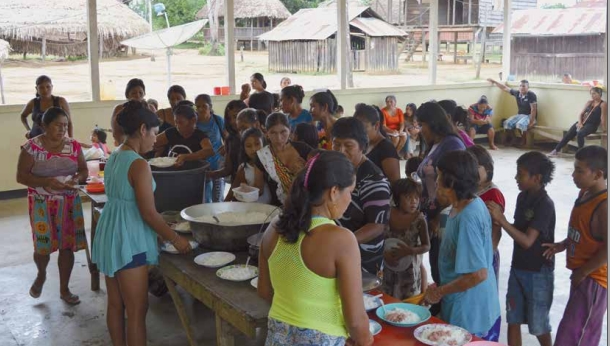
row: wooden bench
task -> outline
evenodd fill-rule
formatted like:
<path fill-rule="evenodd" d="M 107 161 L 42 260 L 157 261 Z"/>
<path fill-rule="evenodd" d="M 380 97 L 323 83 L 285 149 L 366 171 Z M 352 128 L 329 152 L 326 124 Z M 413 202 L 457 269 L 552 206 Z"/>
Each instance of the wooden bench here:
<path fill-rule="evenodd" d="M 545 138 L 553 140 L 557 142 L 561 141 L 566 134 L 569 131 L 563 128 L 544 126 L 535 125 L 532 131 L 527 132 L 532 132 L 532 136 L 536 134 Z M 607 149 L 607 134 L 602 132 L 597 132 L 589 135 L 585 138 L 585 145 L 600 145 Z M 576 139 L 574 139 L 567 143 L 574 147 L 578 147 Z M 562 150 L 562 152 L 567 152 L 567 147 L 566 145 Z M 528 137 L 528 146 L 530 142 L 530 140 Z M 532 137 L 531 144 L 533 144 L 533 139 Z M 561 132 L 561 135 L 557 134 Z"/>
<path fill-rule="evenodd" d="M 464 64 L 468 64 L 468 61 L 473 59 L 473 56 L 464 55 L 460 56 L 459 55 L 456 57 L 456 61 L 459 65 L 460 61 L 464 61 Z"/>

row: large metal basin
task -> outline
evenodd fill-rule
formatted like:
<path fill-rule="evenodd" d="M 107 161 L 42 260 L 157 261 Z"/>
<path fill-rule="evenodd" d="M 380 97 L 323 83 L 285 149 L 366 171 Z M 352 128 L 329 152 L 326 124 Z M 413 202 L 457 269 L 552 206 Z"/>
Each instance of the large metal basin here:
<path fill-rule="evenodd" d="M 260 203 L 223 202 L 194 205 L 181 211 L 182 218 L 189 221 L 193 235 L 196 241 L 203 246 L 210 249 L 224 251 L 247 251 L 249 245 L 247 241 L 248 237 L 259 232 L 262 227 L 265 229 L 273 217 L 279 214 L 280 209 L 274 206 Z M 220 224 L 197 221 L 196 218 L 208 215 L 217 215 L 224 212 L 261 212 L 270 215 L 269 219 L 264 224 L 258 223 L 252 223 L 247 220 L 243 220 L 243 224 L 235 226 L 224 225 Z"/>

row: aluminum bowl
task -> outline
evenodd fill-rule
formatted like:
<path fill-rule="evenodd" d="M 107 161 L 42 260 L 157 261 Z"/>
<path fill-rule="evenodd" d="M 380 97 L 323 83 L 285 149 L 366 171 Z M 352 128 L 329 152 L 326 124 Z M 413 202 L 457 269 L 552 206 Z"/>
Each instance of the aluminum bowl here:
<path fill-rule="evenodd" d="M 222 202 L 195 205 L 182 210 L 181 215 L 183 219 L 189 221 L 194 238 L 202 246 L 210 249 L 222 251 L 247 251 L 249 246 L 247 238 L 259 232 L 261 227 L 266 228 L 269 223 L 275 216 L 279 214 L 280 209 L 274 206 L 260 203 Z M 268 220 L 264 223 L 253 223 L 247 220 L 243 220 L 243 224 L 234 226 L 198 221 L 197 218 L 208 215 L 210 216 L 220 214 L 226 212 L 261 212 L 269 215 Z"/>

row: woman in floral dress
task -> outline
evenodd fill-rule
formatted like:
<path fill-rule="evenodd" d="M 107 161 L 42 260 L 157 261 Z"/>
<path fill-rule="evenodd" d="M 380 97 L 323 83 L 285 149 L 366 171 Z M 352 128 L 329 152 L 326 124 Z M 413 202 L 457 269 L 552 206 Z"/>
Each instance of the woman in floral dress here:
<path fill-rule="evenodd" d="M 46 268 L 49 262 L 51 253 L 59 250 L 58 262 L 60 278 L 60 298 L 70 305 L 80 304 L 79 297 L 69 290 L 69 281 L 74 262 L 74 252 L 86 248 L 85 230 L 81 200 L 74 185 L 80 183 L 84 183 L 88 175 L 86 163 L 79 143 L 67 137 L 68 125 L 68 117 L 65 111 L 57 107 L 52 107 L 47 110 L 42 117 L 43 134 L 29 140 L 22 148 L 18 164 L 17 182 L 28 186 L 28 202 L 34 249 L 34 260 L 38 269 L 37 277 L 32 285 L 29 293 L 34 298 L 40 297 L 46 277 Z"/>

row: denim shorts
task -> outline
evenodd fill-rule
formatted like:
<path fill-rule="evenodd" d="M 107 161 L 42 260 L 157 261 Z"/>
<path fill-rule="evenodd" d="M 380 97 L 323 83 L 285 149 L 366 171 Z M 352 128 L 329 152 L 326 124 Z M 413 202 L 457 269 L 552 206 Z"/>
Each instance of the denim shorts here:
<path fill-rule="evenodd" d="M 492 125 L 491 124 L 487 124 L 479 125 L 474 124 L 470 127 L 474 129 L 476 134 L 487 134 L 487 133 L 492 127 Z"/>
<path fill-rule="evenodd" d="M 506 302 L 507 313 L 506 318 L 508 324 L 527 324 L 529 329 L 529 333 L 533 335 L 538 336 L 551 332 L 551 328 L 549 318 L 549 314 L 553 299 L 554 283 L 554 273 L 553 268 L 544 267 L 538 272 L 527 271 L 512 268 L 510 272 Z"/>
<path fill-rule="evenodd" d="M 118 271 L 123 270 L 136 268 L 147 264 L 147 261 L 146 252 L 143 252 L 132 256 L 132 261 L 127 264 Z"/>

